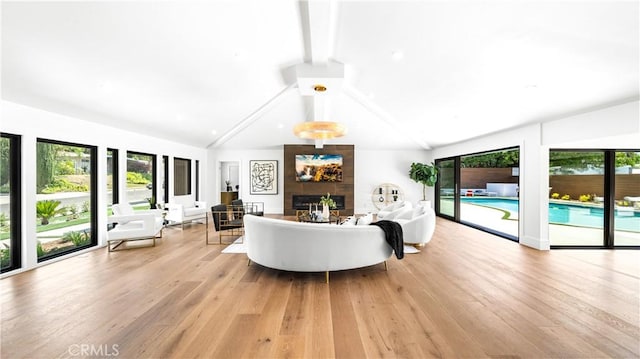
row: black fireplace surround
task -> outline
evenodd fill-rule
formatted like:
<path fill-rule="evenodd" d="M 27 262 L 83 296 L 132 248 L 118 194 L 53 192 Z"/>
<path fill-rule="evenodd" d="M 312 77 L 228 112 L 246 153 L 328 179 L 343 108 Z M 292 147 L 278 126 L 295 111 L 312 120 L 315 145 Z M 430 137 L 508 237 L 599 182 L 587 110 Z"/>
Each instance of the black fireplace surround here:
<path fill-rule="evenodd" d="M 309 204 L 315 205 L 320 203 L 320 198 L 325 195 L 292 195 L 292 205 L 294 210 L 302 210 L 309 209 Z M 340 210 L 345 210 L 345 196 L 337 195 L 331 195 L 331 199 L 333 199 L 336 205 L 335 209 Z"/>

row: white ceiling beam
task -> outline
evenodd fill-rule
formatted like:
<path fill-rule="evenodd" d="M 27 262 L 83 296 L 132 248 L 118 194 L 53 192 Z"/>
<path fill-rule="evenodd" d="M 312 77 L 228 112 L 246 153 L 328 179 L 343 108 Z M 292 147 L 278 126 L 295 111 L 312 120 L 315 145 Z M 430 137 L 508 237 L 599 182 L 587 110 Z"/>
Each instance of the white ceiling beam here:
<path fill-rule="evenodd" d="M 396 119 L 377 105 L 367 96 L 358 90 L 346 83 L 343 86 L 343 90 L 346 95 L 350 97 L 361 105 L 366 109 L 391 126 L 396 129 L 398 129 L 400 135 L 404 135 L 405 137 L 410 139 L 427 151 L 432 148 L 422 139 L 416 135 L 415 131 L 413 131 L 404 124 Z"/>
<path fill-rule="evenodd" d="M 313 65 L 320 64 L 326 64 L 331 54 L 330 53 L 333 42 L 331 38 L 335 32 L 331 27 L 335 27 L 335 21 L 332 21 L 333 1 L 325 0 L 309 0 L 307 4 L 309 24 L 309 36 L 311 55 L 311 62 Z"/>
<path fill-rule="evenodd" d="M 215 148 L 225 143 L 238 134 L 243 130 L 255 122 L 264 114 L 274 107 L 277 103 L 281 101 L 284 96 L 298 84 L 294 83 L 289 85 L 245 118 L 237 123 L 229 130 L 213 142 L 206 147 L 209 148 Z"/>

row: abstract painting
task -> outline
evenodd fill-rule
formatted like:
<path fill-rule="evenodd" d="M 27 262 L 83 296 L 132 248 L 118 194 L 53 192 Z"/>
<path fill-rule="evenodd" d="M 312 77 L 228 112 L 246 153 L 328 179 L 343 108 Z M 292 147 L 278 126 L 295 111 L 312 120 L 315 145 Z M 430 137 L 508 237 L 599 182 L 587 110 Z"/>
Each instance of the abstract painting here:
<path fill-rule="evenodd" d="M 250 160 L 250 195 L 258 195 L 262 194 L 269 195 L 278 193 L 278 168 L 277 170 L 278 160 Z"/>

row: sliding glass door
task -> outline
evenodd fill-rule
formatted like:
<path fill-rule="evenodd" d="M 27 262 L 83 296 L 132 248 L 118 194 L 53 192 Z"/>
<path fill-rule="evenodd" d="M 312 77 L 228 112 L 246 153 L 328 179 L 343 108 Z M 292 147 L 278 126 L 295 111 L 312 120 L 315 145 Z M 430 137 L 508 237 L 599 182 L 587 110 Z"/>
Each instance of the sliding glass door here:
<path fill-rule="evenodd" d="M 518 240 L 519 220 L 519 148 L 506 149 L 463 156 L 460 159 L 460 222 L 495 233 L 513 240 Z"/>
<path fill-rule="evenodd" d="M 615 176 L 614 201 L 615 205 L 614 226 L 614 230 L 615 246 L 640 246 L 640 151 L 628 151 L 630 152 L 616 151 L 615 156 L 616 165 Z"/>
<path fill-rule="evenodd" d="M 437 198 L 435 207 L 438 214 L 444 216 L 449 217 L 453 219 L 456 218 L 456 202 L 455 197 L 456 191 L 456 159 L 445 159 L 443 160 L 437 160 L 435 163 L 439 171 L 438 176 L 438 180 L 436 184 L 436 189 L 439 194 L 438 198 Z"/>
<path fill-rule="evenodd" d="M 640 151 L 592 150 L 551 150 L 549 154 L 549 237 L 552 247 L 588 247 L 607 248 L 640 245 Z"/>
<path fill-rule="evenodd" d="M 437 159 L 435 163 L 439 170 L 439 177 L 436 186 L 436 211 L 437 215 L 513 240 L 518 241 L 519 224 L 519 148 L 509 148 L 442 159 Z"/>

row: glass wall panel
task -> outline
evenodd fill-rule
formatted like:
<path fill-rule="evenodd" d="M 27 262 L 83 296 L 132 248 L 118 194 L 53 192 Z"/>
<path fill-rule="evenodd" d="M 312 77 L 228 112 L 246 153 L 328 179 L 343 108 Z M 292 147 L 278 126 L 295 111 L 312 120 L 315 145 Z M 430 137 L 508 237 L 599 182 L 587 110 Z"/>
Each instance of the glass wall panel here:
<path fill-rule="evenodd" d="M 499 233 L 511 239 L 517 240 L 519 222 L 518 218 L 519 204 L 519 148 L 486 152 L 460 157 L 460 221 L 494 232 Z"/>
<path fill-rule="evenodd" d="M 20 171 L 21 166 L 20 149 L 20 137 L 13 135 L 3 133 L 0 138 L 0 269 L 2 273 L 16 269 L 21 267 L 20 226 L 21 211 L 20 202 Z"/>
<path fill-rule="evenodd" d="M 549 154 L 549 238 L 552 246 L 604 246 L 604 228 L 605 178 L 605 151 L 576 151 L 552 150 Z"/>
<path fill-rule="evenodd" d="M 107 176 L 106 180 L 107 190 L 107 206 L 110 214 L 110 209 L 113 204 L 118 203 L 118 150 L 114 149 L 107 149 Z"/>
<path fill-rule="evenodd" d="M 95 232 L 94 228 L 95 218 L 95 197 L 94 193 L 95 179 L 94 171 L 96 147 L 57 142 L 38 139 L 36 146 L 36 177 L 37 255 L 39 261 L 47 259 L 95 244 Z"/>
<path fill-rule="evenodd" d="M 452 160 L 441 160 L 435 161 L 439 171 L 438 176 L 439 176 L 437 186 L 439 191 L 438 206 L 437 205 L 438 214 L 451 217 L 455 217 L 455 208 L 454 204 L 455 198 L 454 194 L 455 192 L 455 160 L 451 159 Z"/>
<path fill-rule="evenodd" d="M 614 204 L 615 202 L 614 221 L 614 245 L 619 246 L 640 246 L 640 152 L 625 152 L 619 151 L 615 153 L 615 160 L 616 164 L 615 175 Z"/>
<path fill-rule="evenodd" d="M 152 203 L 154 209 L 156 200 L 154 194 L 155 192 L 154 187 L 155 155 L 132 152 L 127 152 L 127 172 L 126 176 L 127 192 L 127 202 L 136 210 L 150 209 Z"/>

